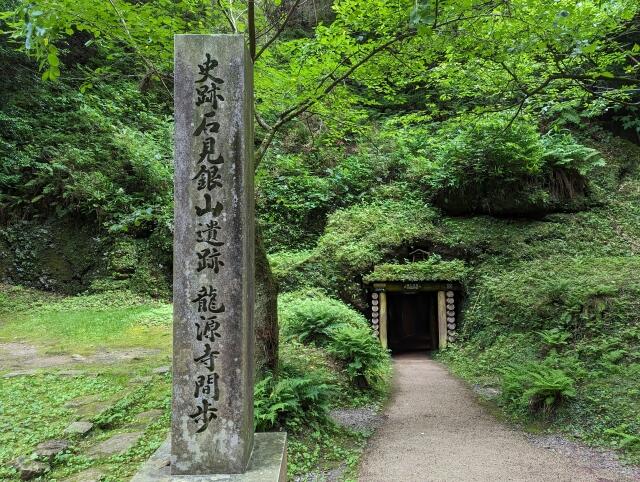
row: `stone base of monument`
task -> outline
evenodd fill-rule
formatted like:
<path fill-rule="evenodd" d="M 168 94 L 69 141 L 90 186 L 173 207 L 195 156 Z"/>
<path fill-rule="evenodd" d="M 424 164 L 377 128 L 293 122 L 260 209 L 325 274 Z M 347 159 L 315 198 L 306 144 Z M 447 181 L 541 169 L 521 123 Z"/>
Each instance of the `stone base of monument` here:
<path fill-rule="evenodd" d="M 183 475 L 171 475 L 170 459 L 171 447 L 170 437 L 163 444 L 151 457 L 133 478 L 131 482 L 286 482 L 286 461 L 287 435 L 283 432 L 272 432 L 268 433 L 254 433 L 254 447 L 246 473 L 240 474 Z"/>

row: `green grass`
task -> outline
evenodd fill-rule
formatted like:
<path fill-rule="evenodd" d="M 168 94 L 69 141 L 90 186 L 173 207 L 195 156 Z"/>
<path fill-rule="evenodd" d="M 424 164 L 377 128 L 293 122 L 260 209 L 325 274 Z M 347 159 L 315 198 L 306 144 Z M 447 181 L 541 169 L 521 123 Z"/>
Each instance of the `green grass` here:
<path fill-rule="evenodd" d="M 38 444 L 46 440 L 67 438 L 72 442 L 71 449 L 54 460 L 53 471 L 45 475 L 44 480 L 58 480 L 91 467 L 97 468 L 109 476 L 105 480 L 115 481 L 126 480 L 132 476 L 139 465 L 156 449 L 166 436 L 169 426 L 170 380 L 168 376 L 154 376 L 152 384 L 131 383 L 136 375 L 149 374 L 148 366 L 129 367 L 125 374 L 117 367 L 113 370 L 104 367 L 85 376 L 69 377 L 47 374 L 19 377 L 3 380 L 0 389 L 0 480 L 17 480 L 16 474 L 7 464 L 17 456 L 29 456 Z M 92 459 L 84 455 L 86 449 L 119 432 L 141 430 L 134 422 L 134 415 L 153 408 L 163 410 L 165 415 L 146 428 L 144 436 L 135 446 L 122 456 Z M 62 434 L 68 424 L 80 418 L 79 413 L 67 404 L 76 400 L 92 396 L 92 403 L 84 407 L 83 418 L 95 422 L 95 427 L 86 438 L 70 437 Z M 92 415 L 85 408 L 93 404 L 100 406 L 110 407 L 105 413 Z"/>
<path fill-rule="evenodd" d="M 135 347 L 152 348 L 168 351 L 171 343 L 171 330 L 172 308 L 170 304 L 152 301 L 127 292 L 112 293 L 63 298 L 14 287 L 7 288 L 0 298 L 0 341 L 19 340 L 41 345 L 50 353 L 55 352 L 91 353 L 99 349 Z"/>
<path fill-rule="evenodd" d="M 0 343 L 20 341 L 36 347 L 40 353 L 77 353 L 89 355 L 97 351 L 130 348 L 154 349 L 133 360 L 109 364 L 85 363 L 61 367 L 38 366 L 34 373 L 0 380 L 0 480 L 18 481 L 17 474 L 7 464 L 18 456 L 30 456 L 37 445 L 45 440 L 69 438 L 62 433 L 70 422 L 81 419 L 92 421 L 96 426 L 85 438 L 71 437 L 71 449 L 54 459 L 51 471 L 39 480 L 56 481 L 89 469 L 96 469 L 105 474 L 100 482 L 119 482 L 129 480 L 143 462 L 155 451 L 168 435 L 170 424 L 171 375 L 153 375 L 153 368 L 170 363 L 171 305 L 126 292 L 115 292 L 65 297 L 16 286 L 0 285 Z M 325 418 L 298 426 L 289 432 L 288 471 L 290 478 L 312 471 L 326 470 L 347 464 L 342 480 L 355 480 L 355 471 L 368 434 L 355 432 L 334 425 Z M 328 407 L 381 405 L 388 390 L 356 391 L 339 365 L 322 350 L 283 343 L 280 348 L 285 362 L 303 375 L 312 367 L 337 389 Z M 126 453 L 106 458 L 91 458 L 86 455 L 89 448 L 118 433 L 144 430 L 144 436 Z M 134 416 L 149 409 L 159 409 L 164 414 L 146 428 L 140 428 Z M 64 370 L 69 368 L 82 371 L 74 376 L 63 376 Z M 91 400 L 79 408 L 68 405 L 87 398 Z M 153 377 L 151 382 L 136 380 L 141 377 Z"/>

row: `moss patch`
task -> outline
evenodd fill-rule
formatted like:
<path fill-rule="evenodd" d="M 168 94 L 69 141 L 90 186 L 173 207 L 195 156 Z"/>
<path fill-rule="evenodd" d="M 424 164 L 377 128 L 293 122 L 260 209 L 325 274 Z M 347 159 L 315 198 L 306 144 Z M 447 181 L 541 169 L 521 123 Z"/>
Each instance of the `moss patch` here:
<path fill-rule="evenodd" d="M 402 264 L 383 264 L 375 267 L 374 271 L 363 278 L 364 283 L 368 283 L 388 281 L 409 282 L 432 281 L 463 282 L 466 278 L 468 273 L 468 269 L 463 261 L 459 260 L 446 261 L 437 256 L 433 256 L 426 260 Z"/>

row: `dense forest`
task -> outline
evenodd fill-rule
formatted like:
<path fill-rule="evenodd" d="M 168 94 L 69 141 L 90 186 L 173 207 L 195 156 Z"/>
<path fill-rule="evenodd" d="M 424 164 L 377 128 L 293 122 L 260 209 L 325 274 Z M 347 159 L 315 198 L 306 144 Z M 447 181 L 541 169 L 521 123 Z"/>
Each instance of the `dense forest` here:
<path fill-rule="evenodd" d="M 0 295 L 0 339 L 9 339 L 11 323 L 35 305 L 116 306 L 128 302 L 166 307 L 171 297 L 173 206 L 173 35 L 177 33 L 244 33 L 255 39 L 256 207 L 260 230 L 258 295 L 260 379 L 256 387 L 257 428 L 291 431 L 290 476 L 316 471 L 321 461 L 346 460 L 353 471 L 365 437 L 341 430 L 325 419 L 332 407 L 382 405 L 389 390 L 390 357 L 370 333 L 366 283 L 375 269 L 404 282 L 456 280 L 463 288 L 459 337 L 436 357 L 484 393 L 505 417 L 536 430 L 552 430 L 594 445 L 617 449 L 628 461 L 640 461 L 640 23 L 638 0 L 393 0 L 257 0 L 254 21 L 247 19 L 246 2 L 190 0 L 0 0 L 0 278 L 6 291 Z M 20 454 L 19 436 L 2 440 L 0 462 Z M 60 475 L 73 473 L 82 463 L 61 461 Z M 409 253 L 416 247 L 429 254 L 422 261 L 410 262 Z M 5 389 L 27 393 L 30 387 L 12 379 Z M 125 464 L 115 470 L 114 481 L 133 470 Z M 138 462 L 154 448 L 154 437 L 139 453 Z M 171 322 L 161 307 L 157 325 Z M 149 400 L 136 397 L 122 410 Z"/>

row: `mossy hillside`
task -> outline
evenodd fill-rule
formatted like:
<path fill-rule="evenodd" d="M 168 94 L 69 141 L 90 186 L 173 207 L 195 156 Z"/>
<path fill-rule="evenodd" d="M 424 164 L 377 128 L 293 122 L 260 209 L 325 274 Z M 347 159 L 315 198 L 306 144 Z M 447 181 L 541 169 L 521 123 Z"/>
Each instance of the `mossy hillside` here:
<path fill-rule="evenodd" d="M 595 130 L 588 141 L 602 153 L 608 166 L 595 168 L 589 178 L 590 206 L 579 212 L 555 212 L 539 218 L 476 216 L 447 216 L 401 182 L 379 188 L 381 196 L 332 214 L 315 248 L 304 252 L 275 254 L 277 275 L 285 280 L 285 290 L 317 285 L 364 310 L 366 304 L 362 282 L 376 278 L 429 279 L 438 265 L 466 267 L 460 341 L 439 356 L 459 374 L 471 382 L 504 390 L 497 400 L 509 416 L 528 424 L 533 420 L 543 429 L 559 430 L 592 443 L 622 449 L 627 458 L 638 460 L 640 425 L 637 417 L 640 388 L 637 374 L 640 358 L 639 311 L 640 287 L 636 281 L 640 266 L 640 174 L 640 147 Z M 532 366 L 537 367 L 538 385 L 505 385 L 510 369 L 533 381 Z M 407 261 L 410 246 L 418 246 L 434 253 L 425 266 Z M 549 407 L 538 405 L 536 390 L 548 390 Z M 387 193 L 400 191 L 404 195 L 386 197 Z M 566 396 L 554 395 L 562 387 Z"/>
<path fill-rule="evenodd" d="M 145 286 L 153 286 L 157 296 L 167 295 L 171 248 L 172 194 L 171 123 L 169 106 L 152 93 L 142 94 L 136 83 L 124 75 L 115 83 L 106 83 L 96 79 L 90 88 L 81 87 L 75 79 L 84 77 L 79 71 L 57 82 L 42 82 L 33 63 L 9 47 L 0 39 L 0 59 L 7 67 L 0 76 L 4 81 L 0 90 L 0 225 L 0 278 L 45 289 L 76 293 L 86 290 L 97 279 L 105 290 L 104 280 L 114 272 L 109 265 L 122 253 L 112 253 L 114 241 L 136 244 L 134 269 L 129 272 L 130 283 L 117 276 L 118 287 L 145 291 Z"/>

